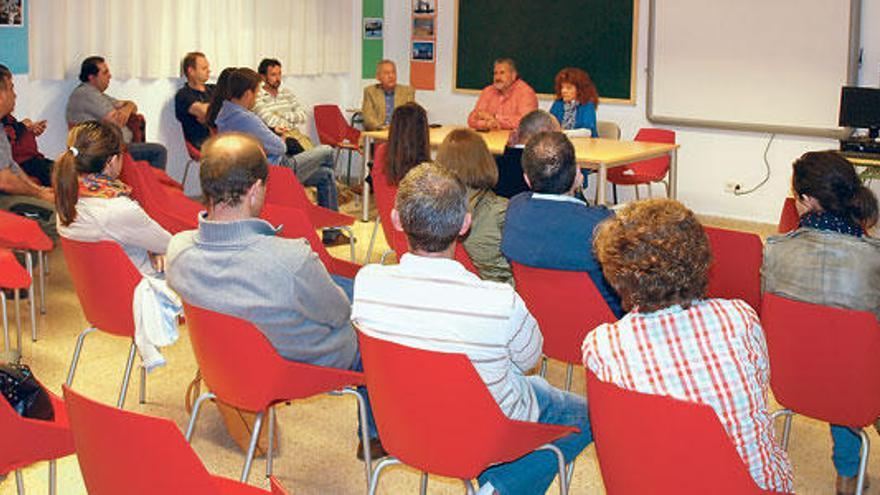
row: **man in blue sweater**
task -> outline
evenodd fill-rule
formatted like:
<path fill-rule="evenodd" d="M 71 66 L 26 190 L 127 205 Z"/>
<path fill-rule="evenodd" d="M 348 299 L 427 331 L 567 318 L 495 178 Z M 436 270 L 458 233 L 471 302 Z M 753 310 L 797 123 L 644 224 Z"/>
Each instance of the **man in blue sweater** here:
<path fill-rule="evenodd" d="M 520 193 L 509 201 L 501 245 L 502 253 L 510 260 L 529 266 L 540 268 L 587 272 L 614 314 L 619 317 L 622 313 L 619 297 L 605 280 L 600 266 L 593 254 L 593 232 L 596 226 L 612 214 L 605 206 L 590 207 L 573 195 L 580 188 L 584 177 L 576 163 L 574 146 L 562 132 L 541 132 L 532 137 L 526 145 L 522 160 L 525 181 L 532 191 Z"/>

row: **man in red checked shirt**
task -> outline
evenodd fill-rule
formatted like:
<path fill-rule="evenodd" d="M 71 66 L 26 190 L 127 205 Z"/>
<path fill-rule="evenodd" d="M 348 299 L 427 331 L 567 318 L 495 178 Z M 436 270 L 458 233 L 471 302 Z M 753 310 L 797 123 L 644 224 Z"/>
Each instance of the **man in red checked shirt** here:
<path fill-rule="evenodd" d="M 529 112 L 538 108 L 537 97 L 532 87 L 518 77 L 514 61 L 508 58 L 499 58 L 494 63 L 494 73 L 493 84 L 483 89 L 474 109 L 467 118 L 469 127 L 478 130 L 516 129 L 521 118 Z"/>

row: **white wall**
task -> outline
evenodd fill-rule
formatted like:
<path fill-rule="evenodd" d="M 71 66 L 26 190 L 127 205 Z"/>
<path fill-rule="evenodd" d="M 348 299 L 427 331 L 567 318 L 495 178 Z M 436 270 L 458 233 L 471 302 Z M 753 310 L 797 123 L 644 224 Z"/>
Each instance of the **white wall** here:
<path fill-rule="evenodd" d="M 724 183 L 729 180 L 739 181 L 747 188 L 757 184 L 764 174 L 763 154 L 770 135 L 761 134 L 675 127 L 681 148 L 679 154 L 679 199 L 699 213 L 773 223 L 777 221 L 783 199 L 789 190 L 790 164 L 805 151 L 834 148 L 839 144 L 833 140 L 776 135 L 767 156 L 771 169 L 770 181 L 753 195 L 735 196 L 724 193 Z M 463 123 L 477 96 L 453 93 L 453 71 L 455 18 L 454 0 L 440 0 L 438 8 L 437 91 L 417 91 L 417 100 L 428 109 L 431 122 L 446 123 Z M 648 26 L 648 0 L 640 0 L 637 58 L 637 94 L 635 106 L 605 104 L 599 106 L 598 119 L 615 121 L 621 126 L 623 139 L 631 139 L 639 128 L 651 126 L 645 116 L 646 79 Z M 401 82 L 408 81 L 409 24 L 411 0 L 385 0 L 385 56 L 398 62 L 398 77 Z M 863 63 L 859 80 L 862 85 L 878 86 L 880 74 L 880 1 L 863 1 L 861 37 L 864 50 Z M 621 193 L 628 198 L 633 188 L 625 187 Z M 541 108 L 549 108 L 550 101 L 540 101 Z M 487 82 L 492 67 L 487 67 Z M 372 82 L 364 80 L 362 85 Z"/>

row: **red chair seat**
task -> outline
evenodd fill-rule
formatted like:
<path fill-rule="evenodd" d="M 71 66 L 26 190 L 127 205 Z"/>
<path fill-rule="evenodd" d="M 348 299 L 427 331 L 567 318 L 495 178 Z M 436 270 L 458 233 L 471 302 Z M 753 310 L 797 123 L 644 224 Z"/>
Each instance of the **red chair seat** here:
<path fill-rule="evenodd" d="M 52 249 L 53 245 L 51 240 L 42 230 L 37 222 L 31 219 L 5 211 L 0 211 L 0 247 L 12 249 L 43 251 L 48 251 Z"/>
<path fill-rule="evenodd" d="M 28 273 L 20 264 L 12 252 L 6 249 L 0 249 L 0 287 L 10 289 L 27 289 L 31 284 L 31 279 Z"/>
<path fill-rule="evenodd" d="M 708 272 L 709 282 L 707 296 L 725 299 L 742 299 L 760 314 L 761 306 L 761 288 L 760 271 L 763 260 L 763 245 L 758 235 L 705 226 L 704 229 L 708 238 L 713 259 Z"/>
<path fill-rule="evenodd" d="M 40 461 L 56 459 L 74 453 L 74 446 L 65 406 L 59 397 L 47 390 L 56 416 L 51 422 L 21 417 L 16 413 L 5 399 L 0 398 L 0 455 L 0 474 L 5 474 Z"/>

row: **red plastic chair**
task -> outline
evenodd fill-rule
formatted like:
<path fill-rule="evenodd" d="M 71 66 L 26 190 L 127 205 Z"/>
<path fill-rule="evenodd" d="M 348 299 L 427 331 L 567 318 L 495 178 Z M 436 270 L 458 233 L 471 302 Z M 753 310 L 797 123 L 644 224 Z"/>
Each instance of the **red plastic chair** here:
<path fill-rule="evenodd" d="M 265 200 L 266 204 L 274 204 L 298 209 L 306 213 L 314 229 L 337 228 L 347 231 L 350 241 L 350 251 L 351 261 L 355 261 L 355 238 L 351 226 L 356 218 L 316 205 L 310 201 L 304 188 L 291 169 L 281 166 L 269 165 L 269 175 L 267 180 Z"/>
<path fill-rule="evenodd" d="M 617 319 L 586 272 L 555 270 L 531 267 L 512 261 L 511 265 L 517 291 L 523 299 L 532 315 L 536 318 L 544 339 L 543 351 L 545 356 L 541 368 L 541 377 L 546 373 L 547 357 L 567 363 L 566 382 L 566 391 L 571 389 L 573 366 L 582 364 L 581 347 L 584 339 L 588 333 L 601 324 L 615 322 Z"/>
<path fill-rule="evenodd" d="M 787 197 L 783 204 L 778 225 L 778 233 L 785 233 L 798 229 L 800 218 L 796 208 L 795 198 Z"/>
<path fill-rule="evenodd" d="M 782 441 L 783 448 L 787 448 L 792 415 L 799 414 L 833 424 L 860 429 L 873 423 L 880 415 L 880 395 L 874 392 L 880 389 L 880 370 L 875 359 L 880 353 L 880 327 L 873 313 L 824 306 L 791 300 L 772 294 L 764 294 L 761 319 L 766 338 L 771 370 L 771 388 L 776 401 L 786 409 L 775 411 L 771 418 L 786 415 Z M 862 494 L 869 448 L 868 434 L 859 429 L 862 442 L 857 494 Z"/>
<path fill-rule="evenodd" d="M 348 278 L 354 278 L 361 266 L 355 263 L 337 258 L 331 255 L 318 237 L 307 216 L 301 210 L 274 204 L 265 204 L 259 217 L 278 227 L 282 227 L 278 234 L 281 237 L 296 239 L 297 238 L 305 238 L 309 243 L 311 248 L 320 258 L 328 272 Z"/>
<path fill-rule="evenodd" d="M 40 314 L 46 314 L 45 295 L 45 271 L 44 263 L 45 253 L 53 249 L 53 242 L 42 230 L 37 222 L 28 218 L 4 211 L 0 211 L 0 247 L 24 252 L 27 271 L 32 281 L 34 280 L 33 259 L 32 251 L 36 253 L 37 257 L 38 276 L 35 278 L 39 281 L 40 293 Z M 32 341 L 37 341 L 36 322 L 36 312 L 35 305 L 29 302 L 31 318 Z M 32 282 L 27 288 L 30 301 L 34 301 L 35 294 Z"/>
<path fill-rule="evenodd" d="M 390 465 L 404 463 L 420 471 L 463 480 L 470 494 L 474 492 L 470 481 L 493 464 L 513 461 L 536 450 L 550 450 L 557 456 L 561 495 L 567 493 L 568 483 L 563 455 L 551 442 L 579 430 L 573 427 L 511 420 L 504 415 L 466 355 L 428 351 L 404 346 L 359 333 L 360 345 L 370 398 L 383 447 L 392 456 L 383 460 L 377 465 L 370 488 L 370 495 L 375 493 L 382 470 Z M 427 483 L 427 474 L 423 474 L 423 493 Z"/>
<path fill-rule="evenodd" d="M 73 380 L 85 337 L 89 334 L 97 330 L 129 339 L 131 343 L 116 407 L 123 408 L 135 356 L 134 323 L 132 308 L 133 293 L 142 276 L 118 244 L 112 241 L 94 242 L 81 242 L 61 237 L 61 243 L 68 270 L 85 317 L 90 326 L 80 333 L 77 340 L 66 381 L 67 386 L 72 386 Z M 145 403 L 146 370 L 141 366 L 140 403 Z"/>
<path fill-rule="evenodd" d="M 711 406 L 683 401 L 673 398 L 625 390 L 613 384 L 600 381 L 591 371 L 586 370 L 591 425 L 605 488 L 608 494 L 672 493 L 683 495 L 711 494 L 722 495 L 772 494 L 777 492 L 761 490 L 754 481 Z"/>
<path fill-rule="evenodd" d="M 268 475 L 272 475 L 272 464 L 275 415 L 274 406 L 279 403 L 313 396 L 320 393 L 335 392 L 354 395 L 358 401 L 361 426 L 361 440 L 364 447 L 366 477 L 368 486 L 371 478 L 371 464 L 364 397 L 352 387 L 365 385 L 363 373 L 300 363 L 285 359 L 278 354 L 264 335 L 252 324 L 242 319 L 201 308 L 184 302 L 192 347 L 204 381 L 210 391 L 202 394 L 195 402 L 186 434 L 186 440 L 190 442 L 202 402 L 215 397 L 225 403 L 242 410 L 256 413 L 256 419 L 240 481 L 247 481 L 263 419 L 268 410 L 269 440 L 266 469 Z"/>
<path fill-rule="evenodd" d="M 407 241 L 404 233 L 396 230 L 393 226 L 390 215 L 395 203 L 397 187 L 389 184 L 385 169 L 387 165 L 387 153 L 388 147 L 387 143 L 376 144 L 371 174 L 375 197 L 376 206 L 378 214 L 371 236 L 365 262 L 370 262 L 377 232 L 381 228 L 390 249 L 383 252 L 380 263 L 384 264 L 386 257 L 393 252 L 397 253 L 398 258 L 407 251 Z"/>
<path fill-rule="evenodd" d="M 193 164 L 197 164 L 200 162 L 201 156 L 200 150 L 184 138 L 184 140 L 189 159 L 186 163 L 181 185 L 184 190 L 190 167 Z"/>
<path fill-rule="evenodd" d="M 55 493 L 56 477 L 56 459 L 67 456 L 74 453 L 74 442 L 70 430 L 65 406 L 61 399 L 47 390 L 54 412 L 54 419 L 49 421 L 26 418 L 19 415 L 4 398 L 0 397 L 0 459 L 0 474 L 6 474 L 14 470 L 19 494 L 25 493 L 21 468 L 45 460 L 49 460 L 49 481 L 50 493 Z"/>
<path fill-rule="evenodd" d="M 198 228 L 198 215 L 203 209 L 202 205 L 188 198 L 179 190 L 170 190 L 164 187 L 152 171 L 155 170 L 146 163 L 133 161 L 129 154 L 125 154 L 123 167 L 120 179 L 132 187 L 132 198 L 136 200 L 147 213 L 153 219 L 172 234 L 187 230 L 192 230 Z"/>
<path fill-rule="evenodd" d="M 759 235 L 711 227 L 704 227 L 713 257 L 712 263 L 709 268 L 709 283 L 707 293 L 709 297 L 728 299 L 742 299 L 759 313 L 761 308 L 761 286 L 760 271 L 763 260 L 763 246 Z"/>
<path fill-rule="evenodd" d="M 206 495 L 211 494 L 221 495 L 232 494 L 248 495 L 271 493 L 228 479 L 210 474 L 196 454 L 183 438 L 175 423 L 167 419 L 138 414 L 113 408 L 89 399 L 64 386 L 63 390 L 77 451 L 77 457 L 87 490 L 92 495 L 112 494 L 145 495 L 180 493 Z M 286 493 L 277 480 L 271 477 L 272 493 L 278 495 Z"/>
<path fill-rule="evenodd" d="M 6 354 L 6 359 L 10 361 L 16 361 L 21 357 L 22 344 L 21 340 L 22 336 L 19 307 L 19 290 L 25 289 L 31 286 L 31 278 L 27 272 L 19 263 L 13 253 L 9 250 L 0 248 L 0 288 L 7 289 L 13 289 L 15 293 L 17 324 L 17 347 L 15 352 L 10 349 L 10 342 L 6 300 L 6 293 L 0 289 L 0 310 L 2 310 L 2 318 L 4 341 L 4 350 Z"/>
<path fill-rule="evenodd" d="M 636 199 L 640 199 L 638 185 L 644 184 L 648 186 L 648 194 L 651 198 L 651 183 L 658 182 L 663 182 L 666 188 L 667 196 L 669 196 L 669 185 L 665 178 L 669 169 L 670 161 L 670 156 L 665 156 L 641 161 L 623 166 L 610 168 L 607 172 L 607 181 L 615 186 L 614 190 L 615 204 L 616 202 L 616 185 L 631 185 L 635 187 Z M 644 128 L 639 130 L 634 139 L 636 141 L 674 144 L 676 140 L 675 132 L 670 130 L 654 128 Z"/>
<path fill-rule="evenodd" d="M 314 114 L 315 124 L 320 143 L 333 147 L 337 151 L 334 160 L 334 168 L 342 151 L 346 149 L 349 153 L 347 180 L 350 184 L 351 170 L 351 154 L 359 151 L 360 131 L 347 123 L 338 105 L 327 104 L 314 106 Z"/>

